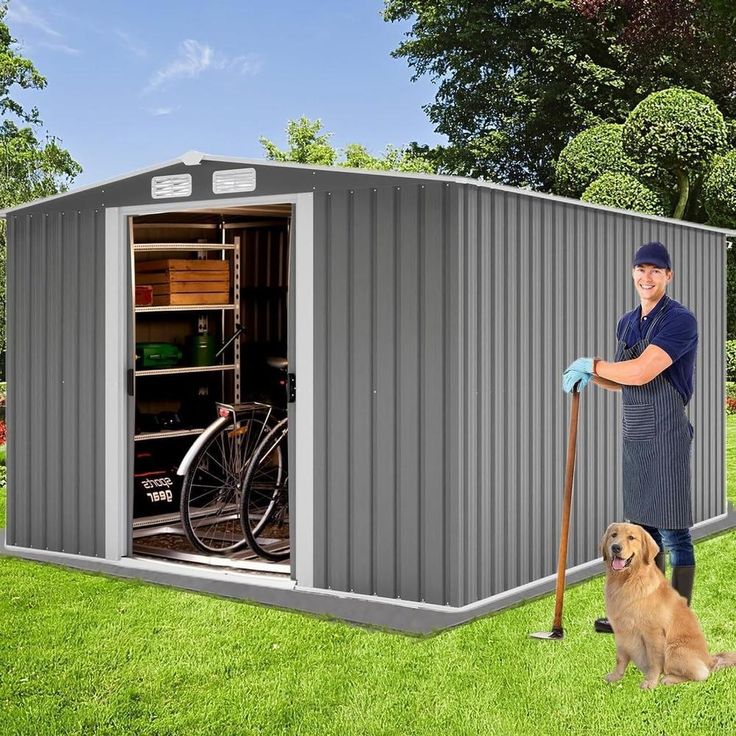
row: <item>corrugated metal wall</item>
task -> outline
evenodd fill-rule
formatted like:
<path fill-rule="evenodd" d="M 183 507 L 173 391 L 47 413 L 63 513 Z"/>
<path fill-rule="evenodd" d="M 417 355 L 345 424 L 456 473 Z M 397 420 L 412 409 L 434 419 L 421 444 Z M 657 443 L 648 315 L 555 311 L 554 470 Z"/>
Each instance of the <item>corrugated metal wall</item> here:
<path fill-rule="evenodd" d="M 695 395 L 689 409 L 696 431 L 693 466 L 696 521 L 725 513 L 723 473 L 723 339 L 725 332 L 724 238 L 716 233 L 514 193 L 471 186 L 408 182 L 400 186 L 315 194 L 315 448 L 315 585 L 334 589 L 461 606 L 555 573 L 570 400 L 560 389 L 562 369 L 578 355 L 614 356 L 617 317 L 639 304 L 629 272 L 634 247 L 653 238 L 669 244 L 676 275 L 668 293 L 688 306 L 699 319 L 701 337 Z M 607 523 L 622 518 L 620 466 L 620 395 L 592 387 L 583 394 L 569 560 L 570 567 L 598 557 L 597 543 Z"/>
<path fill-rule="evenodd" d="M 446 274 L 455 245 L 449 238 L 452 215 L 450 188 L 446 183 L 407 181 L 400 186 L 319 193 L 314 195 L 315 431 L 315 586 L 446 604 L 451 580 L 458 579 L 458 560 L 451 560 L 448 540 L 457 521 L 455 490 L 448 482 L 447 413 L 453 399 L 448 391 L 448 357 L 451 346 L 444 333 L 451 307 Z"/>
<path fill-rule="evenodd" d="M 228 233 L 229 239 L 234 236 L 242 238 L 241 294 L 242 302 L 242 323 L 249 327 L 243 338 L 244 343 L 287 342 L 287 305 L 289 257 L 288 246 L 288 226 L 284 224 L 269 227 L 233 229 Z"/>
<path fill-rule="evenodd" d="M 22 213 L 8 215 L 8 315 L 8 485 L 12 490 L 8 500 L 7 543 L 25 547 L 104 557 L 104 211 L 76 210 L 45 215 Z"/>
<path fill-rule="evenodd" d="M 667 293 L 690 308 L 698 319 L 700 334 L 695 393 L 687 410 L 696 429 L 693 457 L 695 522 L 724 513 L 723 446 L 723 356 L 725 328 L 725 240 L 721 234 L 508 192 L 466 186 L 461 189 L 458 284 L 463 305 L 456 325 L 461 338 L 459 347 L 463 474 L 459 484 L 462 495 L 462 602 L 477 600 L 555 573 L 571 399 L 561 391 L 561 371 L 578 356 L 614 357 L 617 317 L 640 304 L 630 275 L 632 254 L 637 246 L 654 238 L 667 244 L 672 255 L 674 278 Z M 582 396 L 568 566 L 578 565 L 598 556 L 597 544 L 607 523 L 622 519 L 621 477 L 620 394 L 590 386 Z"/>

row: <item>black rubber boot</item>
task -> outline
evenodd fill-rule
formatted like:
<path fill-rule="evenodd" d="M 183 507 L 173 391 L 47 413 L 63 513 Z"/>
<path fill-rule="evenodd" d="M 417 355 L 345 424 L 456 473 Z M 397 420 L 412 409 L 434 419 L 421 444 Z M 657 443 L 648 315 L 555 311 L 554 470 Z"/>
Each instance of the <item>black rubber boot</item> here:
<path fill-rule="evenodd" d="M 608 633 L 613 634 L 613 630 L 611 625 L 607 618 L 600 618 L 595 620 L 594 624 L 594 628 L 596 632 L 601 633 Z"/>
<path fill-rule="evenodd" d="M 679 594 L 686 598 L 689 607 L 691 604 L 693 587 L 694 581 L 695 565 L 689 566 L 674 566 L 672 570 L 672 586 Z"/>
<path fill-rule="evenodd" d="M 664 551 L 660 550 L 660 551 L 655 557 L 654 561 L 656 565 L 660 570 L 664 574 L 666 570 L 665 559 L 666 561 L 666 555 Z"/>

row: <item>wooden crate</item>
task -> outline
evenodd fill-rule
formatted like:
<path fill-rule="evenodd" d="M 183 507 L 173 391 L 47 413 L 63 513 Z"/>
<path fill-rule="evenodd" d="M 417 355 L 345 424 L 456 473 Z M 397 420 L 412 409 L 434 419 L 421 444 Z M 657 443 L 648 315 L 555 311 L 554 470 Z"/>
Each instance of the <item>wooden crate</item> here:
<path fill-rule="evenodd" d="M 171 306 L 188 305 L 227 304 L 229 300 L 229 292 L 225 292 L 191 293 L 177 293 L 163 294 L 158 296 L 154 295 L 153 306 Z"/>
<path fill-rule="evenodd" d="M 228 304 L 231 284 L 229 262 L 221 260 L 177 259 L 160 259 L 162 260 L 140 261 L 136 262 L 136 284 L 150 285 L 153 289 L 153 306 L 172 306 L 206 304 Z"/>
<path fill-rule="evenodd" d="M 155 271 L 212 271 L 229 272 L 229 262 L 224 260 L 177 259 L 162 259 L 158 260 L 140 260 L 136 262 L 135 267 L 136 273 L 141 273 Z"/>
<path fill-rule="evenodd" d="M 222 283 L 229 284 L 230 279 L 229 272 L 225 272 L 218 270 L 202 270 L 198 271 L 184 270 L 180 271 L 172 270 L 162 271 L 142 272 L 136 273 L 136 285 L 153 285 L 168 284 L 172 285 L 182 283 L 196 282 L 200 283 L 205 282 Z"/>
<path fill-rule="evenodd" d="M 224 293 L 228 294 L 230 285 L 228 280 L 222 280 L 218 281 L 191 281 L 154 284 L 152 286 L 154 298 L 160 296 L 167 294 L 176 294 L 209 293 L 213 292 Z"/>

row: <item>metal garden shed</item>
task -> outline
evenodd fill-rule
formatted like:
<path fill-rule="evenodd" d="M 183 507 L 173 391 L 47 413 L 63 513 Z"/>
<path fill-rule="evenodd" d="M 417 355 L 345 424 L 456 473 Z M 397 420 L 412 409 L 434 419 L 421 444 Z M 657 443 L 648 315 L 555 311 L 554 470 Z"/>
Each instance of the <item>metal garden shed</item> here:
<path fill-rule="evenodd" d="M 3 553 L 419 632 L 451 626 L 554 588 L 569 398 L 560 391 L 560 371 L 578 354 L 613 355 L 617 316 L 636 305 L 629 266 L 635 246 L 655 238 L 669 245 L 676 276 L 668 292 L 696 313 L 700 328 L 695 395 L 687 410 L 696 429 L 693 461 L 696 537 L 733 525 L 724 491 L 724 374 L 726 231 L 589 205 L 577 201 L 461 178 L 323 168 L 189 153 L 172 162 L 7 210 L 8 514 Z M 180 455 L 200 432 L 181 420 L 176 398 L 243 400 L 247 382 L 262 380 L 248 361 L 277 345 L 295 379 L 295 401 L 289 404 L 289 558 L 282 563 L 151 552 L 152 529 L 175 539 L 176 515 L 139 511 L 137 479 L 168 441 Z M 597 543 L 605 525 L 622 517 L 619 400 L 605 391 L 583 394 L 569 559 L 570 581 L 601 573 Z M 164 299 L 167 307 L 138 305 L 143 269 L 174 268 L 159 251 L 186 249 L 222 272 L 223 304 L 175 305 L 173 285 L 144 287 L 143 296 Z M 191 338 L 191 330 L 223 340 L 240 321 L 250 336 L 221 363 L 141 371 L 136 361 L 140 334 L 152 345 L 164 335 L 175 348 Z M 160 503 L 155 489 L 146 500 Z"/>

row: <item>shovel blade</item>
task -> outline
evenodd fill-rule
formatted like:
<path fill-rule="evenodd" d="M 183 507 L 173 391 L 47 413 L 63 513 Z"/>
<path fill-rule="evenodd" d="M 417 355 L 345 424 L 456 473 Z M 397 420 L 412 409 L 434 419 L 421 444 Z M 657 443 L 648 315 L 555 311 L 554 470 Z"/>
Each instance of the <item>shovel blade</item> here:
<path fill-rule="evenodd" d="M 547 640 L 560 640 L 564 638 L 564 630 L 561 628 L 554 628 L 549 632 L 537 632 L 530 634 L 531 638 Z"/>

